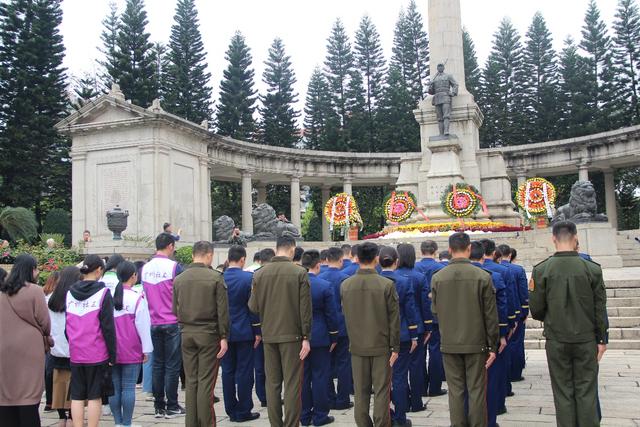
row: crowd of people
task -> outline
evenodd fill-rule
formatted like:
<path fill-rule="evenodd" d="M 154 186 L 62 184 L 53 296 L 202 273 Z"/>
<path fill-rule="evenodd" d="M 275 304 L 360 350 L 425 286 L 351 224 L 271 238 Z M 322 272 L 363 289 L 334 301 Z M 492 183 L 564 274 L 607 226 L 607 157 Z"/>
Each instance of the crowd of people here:
<path fill-rule="evenodd" d="M 331 411 L 353 408 L 356 426 L 411 426 L 408 414 L 427 410 L 423 397 L 448 395 L 452 426 L 496 426 L 497 417 L 507 411 L 507 398 L 514 395 L 510 383 L 522 381 L 525 364 L 524 336 L 531 294 L 533 317 L 545 321 L 545 334 L 554 347 L 547 349 L 559 426 L 597 425 L 597 361 L 581 360 L 583 385 L 570 392 L 574 358 L 587 358 L 589 345 L 597 346 L 598 362 L 606 348 L 606 298 L 598 265 L 578 256 L 575 224 L 562 223 L 553 228 L 558 253 L 535 268 L 530 282 L 513 249 L 488 239 L 472 242 L 466 233 L 454 233 L 449 239 L 448 250 L 440 252 L 434 240 L 421 243 L 419 260 L 413 245 L 379 246 L 371 242 L 319 250 L 303 250 L 292 237 L 279 237 L 275 248 L 258 251 L 249 263 L 243 245 L 230 246 L 225 264 L 212 268 L 214 244 L 204 241 L 193 244 L 193 263 L 184 267 L 173 259 L 177 237 L 165 231 L 156 238 L 156 254 L 146 262 L 131 263 L 118 254 L 105 259 L 89 254 L 80 266 L 66 268 L 50 277 L 44 289 L 37 285 L 37 261 L 28 254 L 18 256 L 7 278 L 0 272 L 0 420 L 12 426 L 40 426 L 38 407 L 45 388 L 47 409 L 57 410 L 61 426 L 97 426 L 107 404 L 116 426 L 131 426 L 138 382 L 152 396 L 156 418 L 185 417 L 186 426 L 210 426 L 216 423 L 214 387 L 221 367 L 224 410 L 231 421 L 240 423 L 260 418 L 253 410 L 253 391 L 267 412 L 271 426 L 324 425 L 334 422 Z M 186 409 L 177 401 L 181 370 L 184 374 Z M 558 316 L 579 316 L 570 332 Z M 552 286 L 561 275 L 571 274 L 571 280 Z M 584 277 L 570 269 L 586 270 Z M 369 414 L 373 394 L 373 419 Z M 573 356 L 557 357 L 569 351 Z"/>

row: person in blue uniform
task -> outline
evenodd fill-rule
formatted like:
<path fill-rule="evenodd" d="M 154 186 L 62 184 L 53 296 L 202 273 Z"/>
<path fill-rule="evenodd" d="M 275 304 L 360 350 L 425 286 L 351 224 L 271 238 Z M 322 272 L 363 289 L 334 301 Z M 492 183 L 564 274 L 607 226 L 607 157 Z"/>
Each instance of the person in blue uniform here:
<path fill-rule="evenodd" d="M 254 367 L 254 349 L 261 341 L 259 326 L 253 326 L 253 316 L 248 307 L 248 303 L 251 293 L 252 273 L 243 270 L 246 260 L 246 251 L 244 247 L 237 245 L 230 248 L 228 254 L 228 266 L 223 274 L 228 293 L 228 297 L 230 328 L 228 350 L 222 360 L 222 380 L 225 411 L 232 422 L 244 422 L 259 419 L 260 413 L 252 412 L 253 406 L 252 392 L 254 383 L 253 373 Z"/>
<path fill-rule="evenodd" d="M 394 281 L 399 300 L 400 316 L 400 349 L 397 361 L 393 366 L 392 379 L 392 389 L 391 396 L 394 407 L 391 415 L 394 426 L 412 426 L 411 421 L 405 416 L 409 406 L 408 397 L 408 372 L 411 354 L 417 349 L 418 343 L 415 301 L 411 284 L 407 279 L 395 271 L 398 264 L 398 253 L 394 247 L 381 247 L 379 255 L 379 263 L 382 269 L 381 275 Z"/>
<path fill-rule="evenodd" d="M 439 262 L 445 266 L 447 266 L 449 263 L 451 259 L 451 255 L 449 251 L 448 250 L 444 250 L 439 253 Z"/>
<path fill-rule="evenodd" d="M 302 408 L 301 425 L 306 426 L 311 425 L 320 426 L 334 422 L 334 417 L 329 416 L 330 406 L 328 389 L 331 378 L 331 353 L 335 348 L 338 336 L 338 321 L 332 286 L 328 281 L 322 279 L 317 276 L 320 271 L 320 253 L 316 250 L 309 250 L 304 253 L 301 260 L 301 265 L 308 270 L 311 290 L 313 313 L 310 344 L 311 350 L 304 362 L 304 376 L 302 390 Z"/>
<path fill-rule="evenodd" d="M 359 269 L 359 265 L 357 253 L 359 245 L 358 244 L 351 246 L 350 254 L 350 258 L 349 263 L 341 270 L 349 276 L 353 276 Z M 344 265 L 344 260 L 343 263 Z"/>
<path fill-rule="evenodd" d="M 415 268 L 416 258 L 416 253 L 414 245 L 404 243 L 397 246 L 398 258 L 398 266 L 396 273 L 409 281 L 413 289 L 415 308 L 415 318 L 417 326 L 418 346 L 411 355 L 409 365 L 409 412 L 420 412 L 426 410 L 426 406 L 423 404 L 422 397 L 425 391 L 425 374 L 426 368 L 425 349 L 423 343 L 425 333 L 422 315 L 423 305 L 427 303 L 423 299 L 423 289 L 427 286 L 425 274 L 420 272 Z"/>
<path fill-rule="evenodd" d="M 343 257 L 341 269 L 343 269 L 347 267 L 351 264 L 351 250 L 352 248 L 350 244 L 349 244 L 344 243 L 340 248 L 341 249 L 343 253 Z"/>
<path fill-rule="evenodd" d="M 515 263 L 515 259 L 512 254 L 512 250 L 507 244 L 498 245 L 498 248 L 502 254 L 502 259 L 501 264 L 511 269 L 517 288 L 517 300 L 519 303 L 518 326 L 512 338 L 513 344 L 513 348 L 511 368 L 509 373 L 510 382 L 517 382 L 525 380 L 522 374 L 526 362 L 525 350 L 524 346 L 526 322 L 529 312 L 528 281 L 525 269 L 521 266 Z"/>
<path fill-rule="evenodd" d="M 320 251 L 320 274 L 324 273 L 328 268 L 328 259 L 327 261 L 328 253 L 328 249 L 323 249 L 325 250 Z"/>
<path fill-rule="evenodd" d="M 425 285 L 422 291 L 422 299 L 424 302 L 422 309 L 422 316 L 426 335 L 424 342 L 427 347 L 429 359 L 427 370 L 427 381 L 425 385 L 425 395 L 432 397 L 443 396 L 447 391 L 441 388 L 445 379 L 445 375 L 442 355 L 440 351 L 440 335 L 437 318 L 433 314 L 431 310 L 431 300 L 430 296 L 431 288 L 431 281 L 433 274 L 445 267 L 436 259 L 438 256 L 438 246 L 436 242 L 432 241 L 424 241 L 421 245 L 422 260 L 416 263 L 416 269 L 425 274 Z"/>
<path fill-rule="evenodd" d="M 326 272 L 319 275 L 318 277 L 329 282 L 331 284 L 334 294 L 334 301 L 336 305 L 338 321 L 338 335 L 336 347 L 331 355 L 333 377 L 337 378 L 337 393 L 331 378 L 328 391 L 332 409 L 348 409 L 354 406 L 350 399 L 350 394 L 353 387 L 351 364 L 351 357 L 349 349 L 349 341 L 341 302 L 340 291 L 341 285 L 349 276 L 341 271 L 343 253 L 341 249 L 336 247 L 329 248 L 327 258 L 329 267 Z"/>
<path fill-rule="evenodd" d="M 506 390 L 506 363 L 504 350 L 507 346 L 506 338 L 509 332 L 508 321 L 508 302 L 505 284 L 500 273 L 494 272 L 484 269 L 483 263 L 484 255 L 484 250 L 482 243 L 475 241 L 471 245 L 470 259 L 473 265 L 483 269 L 491 274 L 494 288 L 496 292 L 496 303 L 498 314 L 500 337 L 500 341 L 495 361 L 488 370 L 487 393 L 487 415 L 488 427 L 495 427 L 498 413 L 505 406 Z"/>

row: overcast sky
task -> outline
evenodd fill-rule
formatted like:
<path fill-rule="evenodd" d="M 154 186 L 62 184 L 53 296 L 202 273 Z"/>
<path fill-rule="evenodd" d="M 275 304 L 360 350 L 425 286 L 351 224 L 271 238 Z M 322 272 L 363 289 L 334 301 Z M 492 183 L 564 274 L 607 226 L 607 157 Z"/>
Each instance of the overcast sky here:
<path fill-rule="evenodd" d="M 352 39 L 362 15 L 368 14 L 379 30 L 387 59 L 391 56 L 394 27 L 401 7 L 407 7 L 408 0 L 196 0 L 204 43 L 212 79 L 211 83 L 216 100 L 223 70 L 226 66 L 224 55 L 231 37 L 239 29 L 245 36 L 252 52 L 258 89 L 262 88 L 261 80 L 264 62 L 269 47 L 274 37 L 281 37 L 292 60 L 298 81 L 296 87 L 299 94 L 299 109 L 303 106 L 308 80 L 314 67 L 322 64 L 326 53 L 326 41 L 336 17 L 342 19 Z M 542 11 L 554 36 L 556 49 L 561 50 L 564 39 L 570 35 L 579 41 L 588 0 L 461 0 L 463 25 L 469 30 L 476 45 L 480 63 L 484 64 L 491 48 L 493 34 L 504 16 L 509 16 L 523 36 L 535 12 Z M 96 70 L 95 60 L 100 57 L 97 47 L 100 43 L 101 22 L 109 11 L 109 0 L 63 0 L 62 4 L 64 15 L 61 30 L 66 48 L 65 65 L 72 77 Z M 167 43 L 172 25 L 176 0 L 145 0 L 149 23 L 147 29 L 153 41 Z M 616 0 L 597 0 L 605 22 L 610 26 L 615 13 Z M 428 0 L 417 0 L 427 26 Z M 126 0 L 115 0 L 122 12 Z"/>

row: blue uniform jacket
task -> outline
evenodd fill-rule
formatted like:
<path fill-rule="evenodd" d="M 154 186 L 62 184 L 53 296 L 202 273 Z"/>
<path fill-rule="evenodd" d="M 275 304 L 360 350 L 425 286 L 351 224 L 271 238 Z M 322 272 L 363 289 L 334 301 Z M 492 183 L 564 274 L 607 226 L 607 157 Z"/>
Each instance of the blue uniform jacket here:
<path fill-rule="evenodd" d="M 415 268 L 418 272 L 424 273 L 426 285 L 422 287 L 422 301 L 424 302 L 422 307 L 422 315 L 425 332 L 431 332 L 438 323 L 437 317 L 433 315 L 431 308 L 431 299 L 430 295 L 431 289 L 431 281 L 433 274 L 443 268 L 445 267 L 433 258 L 426 258 L 416 263 Z"/>
<path fill-rule="evenodd" d="M 417 326 L 417 333 L 420 337 L 424 332 L 424 323 L 423 314 L 425 310 L 426 301 L 423 301 L 423 290 L 425 286 L 427 286 L 425 274 L 418 271 L 414 268 L 414 269 L 404 267 L 396 270 L 396 273 L 406 278 L 412 286 L 414 296 L 415 314 L 415 318 Z"/>
<path fill-rule="evenodd" d="M 413 294 L 413 288 L 407 279 L 398 274 L 394 271 L 383 271 L 379 274 L 394 281 L 395 287 L 399 298 L 400 320 L 400 342 L 408 342 L 417 337 L 417 327 L 415 301 Z"/>
<path fill-rule="evenodd" d="M 337 341 L 338 333 L 338 321 L 336 307 L 334 301 L 334 293 L 331 284 L 327 281 L 320 278 L 313 273 L 309 273 L 313 311 L 310 346 L 313 347 L 326 347 Z"/>
<path fill-rule="evenodd" d="M 344 260 L 349 262 L 343 267 L 341 271 L 349 276 L 353 276 L 358 270 L 359 268 L 359 264 L 351 262 L 350 260 Z M 343 260 L 343 264 L 344 266 L 344 262 Z"/>
<path fill-rule="evenodd" d="M 529 311 L 528 281 L 525 269 L 522 266 L 504 261 L 500 264 L 505 265 L 511 269 L 513 274 L 516 281 L 518 293 L 518 300 L 520 304 L 520 312 L 519 320 L 522 321 L 528 317 Z"/>
<path fill-rule="evenodd" d="M 510 269 L 489 259 L 484 259 L 483 268 L 492 272 L 499 273 L 503 279 L 506 287 L 508 304 L 508 313 L 509 327 L 512 328 L 516 322 L 518 313 L 520 310 L 517 298 L 516 287 L 515 281 Z"/>
<path fill-rule="evenodd" d="M 230 330 L 229 342 L 248 341 L 253 341 L 255 336 L 260 334 L 260 322 L 256 316 L 249 310 L 248 303 L 251 293 L 251 289 L 253 274 L 242 270 L 241 268 L 227 268 L 223 275 L 228 292 L 228 299 Z"/>
<path fill-rule="evenodd" d="M 502 277 L 501 274 L 484 268 L 482 264 L 478 262 L 473 262 L 472 264 L 481 268 L 491 274 L 494 287 L 496 291 L 496 302 L 498 314 L 500 337 L 506 337 L 509 331 L 508 312 L 508 301 L 506 289 L 506 286 Z"/>
<path fill-rule="evenodd" d="M 327 271 L 329 267 L 328 265 L 321 265 L 320 268 L 320 274 L 321 274 Z"/>
<path fill-rule="evenodd" d="M 337 268 L 329 267 L 326 272 L 320 274 L 318 277 L 329 282 L 333 290 L 335 304 L 337 313 L 339 337 L 347 337 L 345 318 L 342 310 L 340 288 L 343 281 L 350 277 Z"/>

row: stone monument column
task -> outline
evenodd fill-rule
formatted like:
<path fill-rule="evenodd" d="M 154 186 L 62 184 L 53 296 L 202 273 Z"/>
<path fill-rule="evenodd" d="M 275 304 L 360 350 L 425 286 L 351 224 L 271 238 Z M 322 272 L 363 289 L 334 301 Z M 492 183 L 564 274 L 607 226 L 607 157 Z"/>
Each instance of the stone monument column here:
<path fill-rule="evenodd" d="M 212 227 L 211 191 L 211 183 L 210 170 L 208 158 L 199 158 L 200 170 L 200 195 L 201 199 L 200 228 L 200 239 L 209 240 L 213 238 Z"/>
<path fill-rule="evenodd" d="M 609 222 L 613 228 L 617 229 L 618 225 L 617 209 L 616 200 L 615 182 L 614 177 L 614 170 L 610 169 L 604 171 L 605 204 L 606 213 Z"/>
<path fill-rule="evenodd" d="M 578 164 L 579 173 L 577 174 L 579 175 L 578 180 L 581 181 L 589 181 L 589 163 L 583 162 L 582 162 Z"/>
<path fill-rule="evenodd" d="M 429 50 L 431 61 L 431 75 L 435 75 L 435 65 L 439 63 L 445 64 L 447 72 L 452 75 L 458 83 L 460 92 L 467 92 L 465 82 L 463 41 L 461 21 L 461 9 L 459 0 L 429 0 L 428 16 Z"/>
<path fill-rule="evenodd" d="M 262 182 L 258 182 L 256 185 L 257 195 L 257 199 L 256 204 L 261 204 L 266 203 L 267 195 L 267 193 L 266 184 Z"/>
<path fill-rule="evenodd" d="M 300 188 L 300 181 L 301 175 L 295 174 L 290 177 L 290 186 L 291 208 L 291 223 L 296 226 L 300 230 L 301 228 L 301 211 Z"/>
<path fill-rule="evenodd" d="M 329 228 L 329 223 L 326 218 L 324 214 L 324 208 L 329 200 L 330 196 L 331 185 L 325 185 L 321 187 L 322 201 L 321 211 L 322 227 L 322 241 L 327 242 L 331 241 L 331 234 Z"/>
<path fill-rule="evenodd" d="M 252 172 L 248 170 L 241 171 L 242 181 L 242 231 L 247 234 L 253 234 L 252 204 Z"/>
<path fill-rule="evenodd" d="M 352 186 L 353 178 L 349 176 L 345 176 L 343 182 L 343 189 L 344 193 L 349 194 L 353 194 L 353 190 Z"/>

